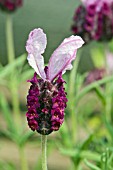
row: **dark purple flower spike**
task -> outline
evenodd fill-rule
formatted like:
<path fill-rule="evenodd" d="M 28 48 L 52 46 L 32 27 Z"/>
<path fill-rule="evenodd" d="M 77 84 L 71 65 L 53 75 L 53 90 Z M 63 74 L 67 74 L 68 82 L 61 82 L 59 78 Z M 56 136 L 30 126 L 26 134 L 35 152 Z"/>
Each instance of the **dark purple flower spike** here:
<path fill-rule="evenodd" d="M 54 131 L 60 130 L 59 129 L 62 124 L 64 120 L 64 110 L 66 107 L 67 100 L 64 85 L 65 81 L 63 80 L 62 75 L 65 71 L 71 69 L 72 67 L 71 62 L 75 59 L 77 50 L 79 48 L 83 45 L 84 41 L 78 36 L 72 36 L 68 38 L 64 39 L 64 40 L 59 47 L 55 50 L 50 59 L 48 66 L 47 65 L 44 69 L 44 60 L 42 54 L 44 53 L 46 46 L 47 42 L 46 35 L 43 31 L 42 29 L 38 28 L 39 29 L 35 29 L 31 32 L 30 32 L 28 40 L 27 39 L 26 49 L 28 53 L 28 57 L 27 58 L 29 63 L 31 67 L 35 70 L 34 77 L 30 80 L 29 81 L 31 84 L 27 98 L 27 105 L 28 111 L 26 114 L 27 119 L 29 127 L 34 131 L 36 130 L 38 132 L 43 135 L 47 135 Z M 41 78 L 37 78 L 37 75 L 41 76 L 39 77 Z"/>
<path fill-rule="evenodd" d="M 108 41 L 112 39 L 113 37 L 113 0 L 82 0 L 83 2 L 83 4 L 79 6 L 77 10 L 75 12 L 74 19 L 73 17 L 74 23 L 72 27 L 72 30 L 74 34 L 78 34 L 79 35 L 87 42 L 91 41 L 89 40 L 104 41 Z"/>
<path fill-rule="evenodd" d="M 22 6 L 23 0 L 0 0 L 0 8 L 5 11 L 9 12 L 13 12 L 14 11 L 18 8 Z"/>

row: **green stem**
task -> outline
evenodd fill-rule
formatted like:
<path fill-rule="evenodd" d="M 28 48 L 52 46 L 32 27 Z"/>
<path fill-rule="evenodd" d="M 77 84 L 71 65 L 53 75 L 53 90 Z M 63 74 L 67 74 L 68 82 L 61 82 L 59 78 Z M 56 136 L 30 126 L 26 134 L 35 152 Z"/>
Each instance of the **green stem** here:
<path fill-rule="evenodd" d="M 21 170 L 28 170 L 28 166 L 25 154 L 24 149 L 24 147 L 19 147 L 20 160 L 21 164 Z"/>
<path fill-rule="evenodd" d="M 75 143 L 76 138 L 77 126 L 76 116 L 75 109 L 73 109 L 77 106 L 75 106 L 76 104 L 74 98 L 74 96 L 76 92 L 75 85 L 77 73 L 78 66 L 80 59 L 80 53 L 79 55 L 76 60 L 75 60 L 73 65 L 73 69 L 70 74 L 69 83 L 69 90 L 68 94 L 69 92 L 69 97 L 70 101 L 69 101 L 70 103 L 69 104 L 71 116 L 71 121 L 72 125 L 71 123 L 72 129 L 72 139 L 74 140 L 71 140 Z"/>
<path fill-rule="evenodd" d="M 11 98 L 13 110 L 14 116 L 14 120 L 17 130 L 18 130 L 17 133 L 20 132 L 20 127 L 21 121 L 20 112 L 18 90 L 18 86 L 17 71 L 15 66 L 12 70 L 11 75 L 10 73 L 9 89 L 10 87 Z M 13 24 L 12 19 L 10 14 L 7 14 L 6 23 L 6 35 L 7 51 L 8 59 L 8 63 L 13 64 L 13 63 L 15 60 L 15 52 L 14 47 L 13 30 Z M 18 145 L 20 157 L 21 165 L 21 169 L 24 170 L 28 170 L 28 166 L 24 151 L 24 147 L 22 147 Z"/>
<path fill-rule="evenodd" d="M 42 170 L 47 170 L 47 161 L 46 150 L 47 140 L 47 136 L 45 135 L 41 135 L 42 151 Z"/>
<path fill-rule="evenodd" d="M 10 79 L 9 86 L 11 94 L 12 101 L 13 111 L 14 115 L 15 123 L 19 129 L 19 123 L 21 122 L 20 117 L 19 104 L 18 89 L 18 84 L 17 80 L 18 82 L 16 75 L 16 68 L 14 68 L 11 74 Z M 15 59 L 14 41 L 13 38 L 13 26 L 12 19 L 10 14 L 7 14 L 6 23 L 6 37 L 7 47 L 8 63 L 13 63 L 13 62 Z"/>
<path fill-rule="evenodd" d="M 73 68 L 70 74 L 70 76 L 69 83 L 70 81 L 69 86 L 69 91 L 70 95 L 75 95 L 73 93 L 75 90 L 75 86 L 77 74 L 78 67 L 80 59 L 80 54 L 76 57 L 78 58 L 74 61 L 73 66 Z"/>
<path fill-rule="evenodd" d="M 104 99 L 106 99 L 105 110 L 105 116 L 108 122 L 111 122 L 111 116 L 112 102 L 112 82 L 110 82 L 106 84 L 106 92 L 105 90 L 106 94 L 106 98 Z"/>
<path fill-rule="evenodd" d="M 10 88 L 11 95 L 12 99 L 12 103 L 14 116 L 16 127 L 17 125 L 18 131 L 20 128 L 19 127 L 21 123 L 20 111 L 19 106 L 19 98 L 18 94 L 19 96 L 18 91 L 18 86 L 17 82 L 16 77 L 11 77 Z"/>
<path fill-rule="evenodd" d="M 7 14 L 6 23 L 6 41 L 7 45 L 8 57 L 8 62 L 10 63 L 14 61 L 15 57 L 14 45 L 13 36 L 13 28 L 12 19 L 10 14 Z"/>

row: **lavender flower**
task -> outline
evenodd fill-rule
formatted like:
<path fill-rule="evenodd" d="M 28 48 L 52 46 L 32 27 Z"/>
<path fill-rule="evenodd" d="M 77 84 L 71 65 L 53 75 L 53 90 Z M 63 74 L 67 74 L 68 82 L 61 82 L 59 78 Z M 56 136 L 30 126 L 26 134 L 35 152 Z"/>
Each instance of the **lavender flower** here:
<path fill-rule="evenodd" d="M 104 68 L 96 68 L 92 70 L 88 73 L 88 74 L 85 81 L 85 84 L 90 84 L 94 82 L 95 81 L 101 80 L 101 79 L 105 77 L 106 73 L 106 69 Z"/>
<path fill-rule="evenodd" d="M 65 81 L 63 80 L 62 75 L 66 70 L 68 70 L 72 69 L 72 67 L 71 62 L 75 59 L 77 50 L 79 48 L 84 44 L 83 39 L 78 36 L 72 36 L 68 38 L 64 39 L 64 40 L 59 47 L 55 50 L 50 59 L 49 62 L 48 67 L 47 65 L 44 69 L 44 60 L 42 54 L 44 53 L 46 46 L 47 42 L 46 35 L 43 31 L 42 29 L 38 28 L 30 32 L 28 40 L 27 39 L 26 49 L 28 53 L 28 62 L 33 69 L 35 70 L 34 77 L 30 80 L 29 81 L 31 84 L 27 98 L 27 105 L 28 111 L 26 114 L 29 127 L 34 131 L 36 130 L 38 132 L 43 135 L 47 135 L 51 133 L 52 131 L 56 131 L 59 130 L 59 129 L 62 124 L 64 120 L 64 110 L 66 107 L 67 100 L 64 85 Z M 36 78 L 38 74 L 40 78 Z"/>
<path fill-rule="evenodd" d="M 22 6 L 22 1 L 24 0 L 0 0 L 0 8 L 5 11 L 10 12 L 11 12 L 15 11 L 18 7 Z"/>
<path fill-rule="evenodd" d="M 72 27 L 72 31 L 76 34 L 80 35 L 86 42 L 89 42 L 90 40 L 103 41 L 108 41 L 112 39 L 113 35 L 113 0 L 82 0 L 83 4 L 79 6 L 75 12 L 74 19 L 73 17 L 74 23 Z"/>

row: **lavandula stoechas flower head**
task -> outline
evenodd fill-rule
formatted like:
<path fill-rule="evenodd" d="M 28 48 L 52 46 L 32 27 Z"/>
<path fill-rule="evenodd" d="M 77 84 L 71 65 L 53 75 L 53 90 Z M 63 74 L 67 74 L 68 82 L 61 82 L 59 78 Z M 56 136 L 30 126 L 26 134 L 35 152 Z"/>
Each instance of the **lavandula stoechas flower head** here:
<path fill-rule="evenodd" d="M 41 134 L 46 135 L 50 134 L 53 130 L 54 131 L 60 130 L 59 129 L 62 124 L 64 120 L 64 110 L 66 107 L 67 100 L 64 85 L 65 81 L 63 80 L 62 75 L 66 70 L 70 70 L 72 67 L 71 62 L 75 59 L 76 55 L 77 49 L 81 47 L 84 42 L 83 41 L 79 36 L 72 36 L 68 38 L 64 39 L 64 40 L 61 44 L 53 53 L 49 61 L 49 65 L 44 68 L 44 59 L 42 55 L 44 52 L 46 47 L 47 41 L 46 35 L 43 31 L 42 29 L 38 28 L 30 32 L 28 40 L 27 39 L 26 49 L 28 53 L 28 62 L 33 69 L 35 70 L 34 77 L 30 80 L 29 81 L 31 84 L 28 94 L 27 99 L 27 106 L 28 110 L 26 114 L 29 127 L 30 127 L 34 132 L 35 130 Z"/>
<path fill-rule="evenodd" d="M 23 0 L 0 0 L 0 8 L 5 11 L 8 12 L 12 12 L 16 10 L 17 8 L 22 6 L 22 4 Z"/>
<path fill-rule="evenodd" d="M 76 9 L 73 20 L 74 20 L 74 25 L 73 23 L 72 30 L 74 34 L 77 34 L 79 35 L 87 42 L 91 41 L 89 40 L 104 41 L 109 41 L 112 39 L 113 35 L 113 0 L 82 0 L 82 5 L 81 5 Z"/>

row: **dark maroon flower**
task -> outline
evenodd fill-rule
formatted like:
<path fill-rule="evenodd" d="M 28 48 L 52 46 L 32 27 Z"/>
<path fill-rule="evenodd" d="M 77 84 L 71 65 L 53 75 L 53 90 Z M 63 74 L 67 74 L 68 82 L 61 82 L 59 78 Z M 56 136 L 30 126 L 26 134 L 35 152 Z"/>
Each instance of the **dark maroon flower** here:
<path fill-rule="evenodd" d="M 63 122 L 64 118 L 64 110 L 66 106 L 67 98 L 66 99 L 66 94 L 64 86 L 64 82 L 61 75 L 59 75 L 57 79 L 55 81 L 51 82 L 42 80 L 44 79 L 38 78 L 37 79 L 37 75 L 35 72 L 33 79 L 30 80 L 31 84 L 27 98 L 27 103 L 28 111 L 26 114 L 28 122 L 29 127 L 34 131 L 35 130 L 41 134 L 46 135 L 47 135 L 53 131 L 57 131 Z M 62 84 L 61 82 L 62 80 Z"/>
<path fill-rule="evenodd" d="M 83 4 L 79 6 L 76 10 L 73 18 L 74 22 L 73 27 L 72 25 L 72 30 L 74 34 L 78 34 L 79 35 L 87 42 L 91 41 L 89 40 L 104 41 L 108 41 L 112 39 L 113 35 L 113 1 L 111 0 L 93 0 L 95 1 L 89 0 L 83 0 Z"/>
<path fill-rule="evenodd" d="M 0 8 L 5 11 L 9 12 L 13 12 L 14 11 L 18 8 L 22 6 L 23 0 L 0 0 Z"/>

